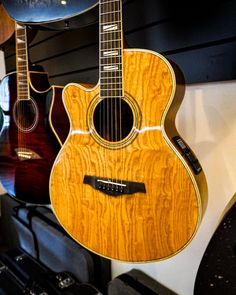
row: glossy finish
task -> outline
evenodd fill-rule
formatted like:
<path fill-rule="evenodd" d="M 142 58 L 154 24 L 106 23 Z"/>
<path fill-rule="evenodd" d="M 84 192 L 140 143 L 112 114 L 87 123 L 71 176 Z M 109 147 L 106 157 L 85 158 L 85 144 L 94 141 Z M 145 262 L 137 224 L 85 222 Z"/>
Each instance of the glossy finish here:
<path fill-rule="evenodd" d="M 9 17 L 2 4 L 0 4 L 0 47 L 12 37 L 14 33 L 15 29 L 15 24 L 13 20 Z"/>
<path fill-rule="evenodd" d="M 69 0 L 61 1 L 57 0 L 47 1 L 27 0 L 23 1 L 17 0 L 3 0 L 2 2 L 4 6 L 8 12 L 10 16 L 18 22 L 30 24 L 39 24 L 54 29 L 62 29 L 73 28 L 83 26 L 92 23 L 96 21 L 98 16 L 98 8 L 97 1 L 93 0 L 85 0 L 81 1 L 75 0 Z"/>
<path fill-rule="evenodd" d="M 37 204 L 49 204 L 49 191 L 48 186 L 50 171 L 54 160 L 59 150 L 60 146 L 50 127 L 48 117 L 51 98 L 53 93 L 50 87 L 46 73 L 30 72 L 30 96 L 33 100 L 37 111 L 36 126 L 27 132 L 21 131 L 17 126 L 17 121 L 14 117 L 14 107 L 17 101 L 16 80 L 16 73 L 5 76 L 0 85 L 0 99 L 1 110 L 3 117 L 3 126 L 0 135 L 0 181 L 6 191 L 13 197 L 25 202 Z M 27 112 L 24 117 L 27 119 Z"/>
<path fill-rule="evenodd" d="M 52 86 L 52 92 L 53 92 L 50 110 L 49 114 L 50 126 L 54 133 L 57 138 L 58 142 L 62 145 L 65 141 L 69 133 L 70 125 L 68 116 L 64 107 L 62 99 L 62 95 L 63 87 L 59 86 Z"/>
<path fill-rule="evenodd" d="M 132 131 L 135 135 L 123 139 L 117 142 L 105 140 L 98 135 L 91 124 L 100 88 L 100 83 L 92 89 L 85 88 L 80 85 L 71 83 L 64 88 L 63 95 L 64 101 L 71 123 L 71 129 L 68 137 L 58 155 L 53 167 L 50 180 L 50 195 L 54 211 L 58 219 L 67 232 L 77 241 L 90 250 L 103 256 L 119 260 L 134 262 L 154 261 L 167 258 L 181 251 L 192 239 L 195 234 L 201 219 L 207 191 L 205 176 L 203 172 L 195 175 L 188 164 L 175 147 L 172 138 L 178 134 L 175 125 L 175 116 L 183 97 L 183 92 L 176 88 L 174 72 L 166 59 L 156 53 L 139 49 L 137 50 L 124 50 L 123 57 L 124 62 L 123 69 L 124 91 L 127 97 L 132 97 L 139 109 L 137 113 L 137 122 L 128 120 L 133 125 Z M 146 191 L 130 194 L 122 194 L 114 197 L 103 192 L 84 182 L 85 175 L 107 180 L 112 188 L 112 183 L 123 181 L 143 183 Z M 136 105 L 129 103 L 134 114 L 136 110 Z"/>

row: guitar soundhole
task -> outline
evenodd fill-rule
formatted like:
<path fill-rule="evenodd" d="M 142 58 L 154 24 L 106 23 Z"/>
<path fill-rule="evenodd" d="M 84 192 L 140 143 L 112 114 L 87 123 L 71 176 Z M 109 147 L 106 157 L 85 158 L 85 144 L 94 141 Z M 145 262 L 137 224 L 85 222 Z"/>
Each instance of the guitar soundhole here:
<path fill-rule="evenodd" d="M 126 138 L 130 133 L 133 127 L 134 119 L 132 110 L 128 103 L 124 99 L 118 98 L 105 98 L 98 103 L 94 111 L 93 118 L 94 126 L 96 130 L 100 137 L 108 141 L 113 142 L 118 142 Z"/>
<path fill-rule="evenodd" d="M 38 111 L 37 106 L 33 99 L 26 99 L 24 100 L 17 100 L 14 106 L 13 115 L 15 123 L 19 129 L 23 132 L 30 132 L 36 127 L 38 120 Z"/>

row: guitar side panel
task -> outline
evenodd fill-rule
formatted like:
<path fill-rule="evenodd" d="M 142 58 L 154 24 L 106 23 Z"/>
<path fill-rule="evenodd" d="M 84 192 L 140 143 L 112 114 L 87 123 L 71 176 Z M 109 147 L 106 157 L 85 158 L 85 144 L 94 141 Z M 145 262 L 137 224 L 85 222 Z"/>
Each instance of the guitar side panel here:
<path fill-rule="evenodd" d="M 64 100 L 71 122 L 71 131 L 54 164 L 50 181 L 50 194 L 54 212 L 65 229 L 74 239 L 90 250 L 103 256 L 124 261 L 137 262 L 160 260 L 174 255 L 189 243 L 196 231 L 201 215 L 201 202 L 197 185 L 195 178 L 190 175 L 191 170 L 187 169 L 183 159 L 167 144 L 163 134 L 162 118 L 169 101 L 174 104 L 175 82 L 172 70 L 167 62 L 159 55 L 146 51 L 124 50 L 124 91 L 136 100 L 141 112 L 141 126 L 136 132 L 138 136 L 122 149 L 108 149 L 98 144 L 91 135 L 92 130 L 87 125 L 88 108 L 99 92 L 99 85 L 93 89 L 87 90 L 77 84 L 69 84 L 64 90 Z M 83 183 L 85 174 L 113 180 L 119 179 L 144 183 L 147 192 L 113 197 L 96 190 L 89 185 Z"/>
<path fill-rule="evenodd" d="M 50 96 L 50 92 L 36 92 L 31 89 L 30 94 L 34 101 L 37 107 L 38 117 L 38 121 L 35 127 L 29 132 L 22 131 L 17 127 L 13 112 L 17 100 L 16 85 L 16 74 L 14 73 L 6 76 L 2 81 L 0 86 L 1 106 L 3 112 L 3 127 L 0 136 L 0 180 L 5 190 L 13 197 L 21 201 L 37 204 L 49 204 L 49 191 L 48 186 L 50 171 L 60 146 L 51 131 L 48 120 L 47 95 Z M 44 78 L 47 82 L 47 75 L 38 73 L 39 81 L 44 84 Z M 40 89 L 45 87 L 39 85 Z"/>

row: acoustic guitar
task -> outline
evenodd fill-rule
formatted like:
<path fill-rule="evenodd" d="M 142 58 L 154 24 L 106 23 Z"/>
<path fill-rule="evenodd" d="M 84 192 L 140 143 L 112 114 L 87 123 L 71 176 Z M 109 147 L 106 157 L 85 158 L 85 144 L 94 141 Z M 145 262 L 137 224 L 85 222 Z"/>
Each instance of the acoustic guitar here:
<path fill-rule="evenodd" d="M 69 135 L 58 155 L 53 166 L 50 179 L 50 196 L 53 209 L 58 219 L 66 231 L 79 243 L 90 250 L 105 257 L 130 262 L 141 262 L 161 260 L 170 257 L 182 250 L 193 238 L 199 225 L 206 204 L 207 188 L 205 177 L 199 161 L 178 133 L 175 126 L 175 117 L 183 96 L 184 85 L 177 85 L 174 70 L 168 61 L 158 53 L 143 49 L 122 49 L 122 5 L 120 0 L 101 0 L 99 3 L 100 11 L 99 71 L 100 81 L 94 88 L 88 89 L 76 83 L 67 84 L 63 91 L 63 99 L 71 123 Z"/>
<path fill-rule="evenodd" d="M 27 35 L 26 26 L 21 24 L 16 23 L 15 33 L 16 35 L 16 72 L 6 75 L 1 82 L 0 87 L 0 111 L 3 123 L 0 132 L 0 181 L 5 190 L 9 195 L 18 200 L 34 204 L 50 204 L 48 184 L 51 168 L 60 147 L 60 136 L 52 133 L 56 130 L 50 126 L 49 113 L 55 113 L 52 108 L 51 101 L 57 102 L 61 100 L 62 87 L 51 87 L 48 80 L 48 76 L 46 72 L 34 69 L 29 71 L 29 67 L 27 43 Z M 64 118 L 59 117 L 61 121 Z"/>

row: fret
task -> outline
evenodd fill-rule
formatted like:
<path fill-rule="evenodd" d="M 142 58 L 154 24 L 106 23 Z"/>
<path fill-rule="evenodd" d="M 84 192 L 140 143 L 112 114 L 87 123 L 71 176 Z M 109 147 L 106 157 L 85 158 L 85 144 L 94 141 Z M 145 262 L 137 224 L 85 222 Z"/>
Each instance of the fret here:
<path fill-rule="evenodd" d="M 114 12 L 119 12 L 120 10 L 120 5 L 119 1 L 115 1 L 117 2 L 109 3 L 102 3 L 101 6 L 101 13 L 108 12 L 112 14 Z"/>
<path fill-rule="evenodd" d="M 105 51 L 114 50 L 120 47 L 121 47 L 122 44 L 121 43 L 123 42 L 119 41 L 114 42 L 110 41 L 112 42 L 107 42 L 101 43 L 100 41 L 100 50 L 104 51 L 105 49 Z"/>
<path fill-rule="evenodd" d="M 118 41 L 122 41 L 122 39 L 120 38 L 116 39 L 110 40 L 101 41 L 101 43 L 109 42 L 113 42 L 111 43 Z"/>
<path fill-rule="evenodd" d="M 120 32 L 110 32 L 108 33 L 108 32 L 103 35 L 101 35 L 100 40 L 101 42 L 106 41 L 106 40 L 111 42 L 115 39 L 116 40 L 122 40 L 122 36 Z"/>
<path fill-rule="evenodd" d="M 113 21 L 101 22 L 100 20 L 100 27 L 102 27 L 104 25 L 114 25 L 114 20 Z M 119 21 L 118 20 L 115 24 L 120 25 L 121 25 L 121 22 Z"/>
<path fill-rule="evenodd" d="M 19 85 L 17 85 L 21 88 L 23 88 L 27 86 L 26 84 L 25 86 L 25 81 L 18 81 Z"/>
<path fill-rule="evenodd" d="M 105 71 L 101 71 L 101 78 L 115 78 L 113 77 L 112 77 L 110 72 Z M 122 78 L 122 75 L 117 75 L 116 78 Z M 116 72 L 123 72 L 120 70 L 118 71 Z M 105 76 L 106 73 L 108 76 Z"/>
<path fill-rule="evenodd" d="M 26 87 L 25 82 L 21 82 L 21 84 L 18 80 L 19 85 L 17 85 L 21 88 Z"/>
<path fill-rule="evenodd" d="M 19 88 L 18 86 L 18 93 L 22 93 L 27 92 L 28 94 L 28 88 L 26 87 L 22 88 L 24 87 Z"/>
<path fill-rule="evenodd" d="M 26 37 L 24 31 L 23 34 L 20 34 L 18 29 L 16 33 L 17 33 L 17 38 L 21 38 L 21 37 L 25 38 Z"/>
<path fill-rule="evenodd" d="M 106 87 L 110 87 L 108 86 L 111 85 L 115 88 L 117 86 L 122 86 L 122 81 L 120 82 L 115 82 L 109 83 L 107 82 L 102 84 L 102 86 L 106 85 Z"/>
<path fill-rule="evenodd" d="M 100 55 L 100 60 L 101 58 L 100 63 L 103 63 L 101 64 L 106 65 L 106 63 L 120 64 L 122 60 L 121 59 L 122 56 L 120 55 L 116 55 L 114 52 L 113 55 L 109 55 L 105 56 L 104 55 Z"/>
<path fill-rule="evenodd" d="M 102 97 L 103 98 L 107 98 L 105 97 L 112 98 L 123 97 L 123 95 L 122 91 L 118 92 L 114 92 L 110 93 L 109 92 L 105 92 L 101 90 L 100 92 Z"/>
<path fill-rule="evenodd" d="M 120 0 L 108 0 L 104 1 L 100 0 L 100 5 L 103 6 L 105 4 L 109 3 L 109 4 L 113 3 L 120 2 Z"/>
<path fill-rule="evenodd" d="M 19 49 L 26 49 L 25 44 L 26 43 L 20 43 L 19 45 L 18 43 L 16 47 Z"/>
<path fill-rule="evenodd" d="M 109 3 L 120 2 L 120 0 L 100 0 L 100 5 L 102 5 L 106 3 Z"/>
<path fill-rule="evenodd" d="M 120 30 L 121 28 L 121 24 L 119 20 L 119 14 L 117 13 L 113 15 L 112 14 L 112 19 L 111 16 L 109 14 L 105 14 L 100 17 L 100 23 L 102 26 L 102 27 L 107 25 L 111 26 L 112 24 L 116 25 L 116 30 Z"/>
<path fill-rule="evenodd" d="M 121 68 L 118 66 L 122 64 L 120 63 L 116 63 L 112 62 L 114 63 L 107 63 L 109 64 L 105 63 L 106 64 L 100 64 L 104 67 L 102 68 L 109 67 Z"/>
<path fill-rule="evenodd" d="M 108 32 L 110 31 L 106 32 L 100 32 L 100 35 L 105 35 L 119 33 L 120 34 L 123 32 L 120 30 L 118 30 L 114 32 Z"/>
<path fill-rule="evenodd" d="M 121 12 L 118 10 L 115 11 L 111 10 L 112 11 L 109 11 L 105 12 L 99 14 L 101 15 L 105 15 L 109 14 L 110 16 L 111 12 L 113 14 Z"/>
<path fill-rule="evenodd" d="M 113 50 L 117 49 L 119 50 L 123 49 L 120 47 L 112 47 Z M 104 51 L 108 49 L 100 49 L 100 51 Z"/>
<path fill-rule="evenodd" d="M 121 91 L 124 90 L 120 87 L 114 88 L 109 87 L 111 88 L 101 88 L 103 87 L 99 88 L 102 90 L 100 91 Z"/>
<path fill-rule="evenodd" d="M 100 90 L 103 91 L 107 91 L 108 93 L 108 91 L 112 92 L 113 91 L 117 92 L 122 91 L 122 88 L 121 87 L 113 88 L 115 89 L 111 88 L 105 88 L 101 87 Z"/>
<path fill-rule="evenodd" d="M 112 98 L 123 97 L 122 93 L 121 95 L 101 95 L 102 98 Z"/>

